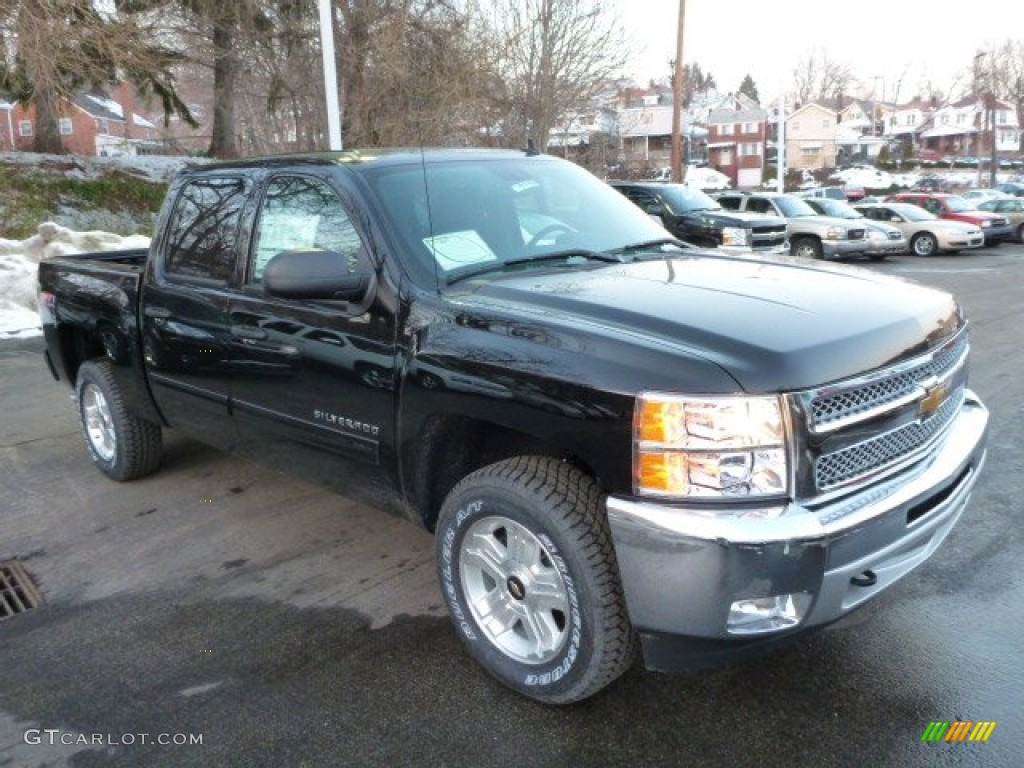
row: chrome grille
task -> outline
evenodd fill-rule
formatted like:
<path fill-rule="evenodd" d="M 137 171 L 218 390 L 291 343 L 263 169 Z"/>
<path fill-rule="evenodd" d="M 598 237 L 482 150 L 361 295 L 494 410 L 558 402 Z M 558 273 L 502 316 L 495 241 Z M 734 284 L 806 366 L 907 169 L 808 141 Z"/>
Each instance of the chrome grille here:
<path fill-rule="evenodd" d="M 964 388 L 960 387 L 943 403 L 929 419 L 919 422 L 914 422 L 845 449 L 819 457 L 815 464 L 815 484 L 820 491 L 827 491 L 852 479 L 864 475 L 893 463 L 921 448 L 944 429 L 956 416 L 964 400 Z"/>
<path fill-rule="evenodd" d="M 812 401 L 810 410 L 811 431 L 820 431 L 831 423 L 842 421 L 904 398 L 914 392 L 922 382 L 932 377 L 941 378 L 955 367 L 966 350 L 968 342 L 966 333 L 962 333 L 954 343 L 942 349 L 929 360 L 921 365 L 894 375 L 877 379 L 863 385 L 850 388 L 831 394 L 820 395 Z"/>

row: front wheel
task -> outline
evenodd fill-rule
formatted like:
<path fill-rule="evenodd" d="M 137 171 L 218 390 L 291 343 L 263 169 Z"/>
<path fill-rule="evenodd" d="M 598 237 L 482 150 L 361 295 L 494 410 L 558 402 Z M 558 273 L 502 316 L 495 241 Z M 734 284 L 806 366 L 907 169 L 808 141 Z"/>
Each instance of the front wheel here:
<path fill-rule="evenodd" d="M 526 696 L 549 703 L 568 704 L 593 695 L 627 671 L 636 654 L 636 639 L 628 618 L 613 547 L 604 512 L 602 495 L 594 479 L 565 463 L 542 457 L 517 457 L 485 467 L 462 480 L 444 501 L 437 527 L 437 563 L 443 592 L 458 633 L 472 656 L 496 679 Z"/>
<path fill-rule="evenodd" d="M 821 244 L 818 240 L 810 237 L 801 237 L 794 239 L 791 243 L 791 255 L 805 258 L 816 259 L 823 259 L 823 252 Z"/>
<path fill-rule="evenodd" d="M 159 425 L 145 420 L 129 412 L 114 376 L 113 364 L 106 360 L 92 360 L 82 364 L 78 372 L 76 390 L 81 429 L 92 460 L 103 473 L 118 481 L 130 480 L 152 473 L 159 465 L 162 452 L 162 431 Z"/>
<path fill-rule="evenodd" d="M 918 233 L 912 240 L 910 245 L 912 253 L 917 256 L 929 256 L 936 253 L 938 246 L 936 237 L 929 233 Z"/>

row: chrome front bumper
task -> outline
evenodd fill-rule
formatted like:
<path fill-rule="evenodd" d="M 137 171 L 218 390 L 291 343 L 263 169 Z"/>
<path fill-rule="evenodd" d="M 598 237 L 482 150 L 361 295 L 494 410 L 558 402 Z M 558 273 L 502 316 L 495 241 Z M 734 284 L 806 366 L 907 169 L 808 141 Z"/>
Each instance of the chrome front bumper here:
<path fill-rule="evenodd" d="M 606 500 L 609 519 L 631 620 L 645 641 L 673 636 L 747 647 L 760 640 L 769 640 L 835 621 L 901 578 L 935 552 L 962 514 L 984 460 L 988 412 L 974 393 L 968 391 L 963 407 L 940 443 L 913 468 L 813 509 L 791 502 L 775 517 L 719 517 L 700 509 L 666 505 L 613 495 Z M 754 639 L 729 630 L 730 607 L 738 601 L 763 599 L 781 595 L 797 595 L 804 606 L 795 627 L 761 633 Z M 656 667 L 669 669 L 662 652 Z"/>

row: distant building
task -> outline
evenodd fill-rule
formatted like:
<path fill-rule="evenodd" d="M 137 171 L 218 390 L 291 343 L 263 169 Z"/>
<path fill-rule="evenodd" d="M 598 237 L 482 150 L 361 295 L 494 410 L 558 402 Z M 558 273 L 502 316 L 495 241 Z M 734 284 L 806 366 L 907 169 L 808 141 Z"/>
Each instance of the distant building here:
<path fill-rule="evenodd" d="M 133 155 L 155 150 L 157 133 L 155 124 L 135 111 L 135 90 L 129 83 L 121 83 L 114 88 L 111 96 L 94 93 L 82 93 L 59 104 L 58 130 L 64 149 L 69 153 L 84 156 Z M 33 149 L 37 129 L 35 104 L 26 105 L 16 104 L 0 104 L 0 110 L 6 111 L 6 126 L 0 125 L 0 148 L 4 151 L 29 151 Z"/>
<path fill-rule="evenodd" d="M 711 112 L 708 118 L 708 141 L 709 165 L 730 177 L 735 186 L 742 188 L 756 188 L 762 185 L 765 162 L 767 112 L 759 107 L 743 109 L 718 109 Z"/>

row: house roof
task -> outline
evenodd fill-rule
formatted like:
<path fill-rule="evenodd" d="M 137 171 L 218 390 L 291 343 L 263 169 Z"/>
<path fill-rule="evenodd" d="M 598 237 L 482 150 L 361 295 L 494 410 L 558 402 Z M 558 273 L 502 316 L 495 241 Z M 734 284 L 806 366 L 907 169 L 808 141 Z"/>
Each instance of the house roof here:
<path fill-rule="evenodd" d="M 71 101 L 76 105 L 92 116 L 98 118 L 124 122 L 125 120 L 123 106 L 116 101 L 100 94 L 88 93 L 75 96 Z M 136 113 L 132 113 L 132 124 L 141 127 L 154 128 L 155 124 Z"/>
<path fill-rule="evenodd" d="M 767 111 L 758 108 L 740 110 L 726 109 L 718 109 L 712 110 L 708 118 L 708 124 L 723 123 L 748 122 L 757 122 L 764 121 L 767 117 Z"/>

